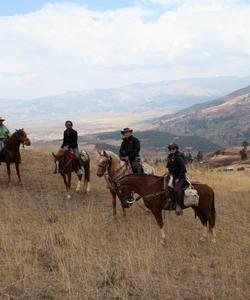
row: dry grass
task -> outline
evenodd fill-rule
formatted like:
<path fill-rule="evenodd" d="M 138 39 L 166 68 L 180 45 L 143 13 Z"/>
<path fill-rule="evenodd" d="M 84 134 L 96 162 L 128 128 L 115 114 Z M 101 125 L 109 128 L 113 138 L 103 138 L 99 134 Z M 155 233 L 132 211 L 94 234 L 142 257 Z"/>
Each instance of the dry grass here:
<path fill-rule="evenodd" d="M 197 299 L 247 299 L 250 295 L 249 253 L 250 245 L 249 228 L 250 196 L 249 174 L 244 172 L 220 173 L 194 169 L 190 170 L 191 177 L 209 183 L 216 190 L 217 226 L 217 245 L 212 245 L 208 242 L 201 244 L 197 243 L 201 229 L 199 221 L 195 219 L 191 209 L 185 211 L 183 218 L 178 218 L 172 213 L 165 213 L 167 244 L 164 248 L 159 244 L 158 229 L 152 216 L 136 205 L 129 210 L 126 218 L 123 217 L 120 209 L 116 220 L 112 216 L 111 202 L 103 180 L 96 177 L 93 170 L 92 179 L 92 193 L 88 195 L 74 193 L 72 200 L 66 199 L 61 177 L 52 174 L 53 167 L 50 155 L 36 150 L 25 150 L 22 168 L 23 186 L 17 185 L 15 176 L 12 185 L 8 187 L 4 167 L 0 168 L 0 299 L 32 299 L 39 300 L 51 299 Z M 31 164 L 27 165 L 28 157 L 31 157 Z M 158 167 L 158 171 L 163 173 L 163 167 Z"/>

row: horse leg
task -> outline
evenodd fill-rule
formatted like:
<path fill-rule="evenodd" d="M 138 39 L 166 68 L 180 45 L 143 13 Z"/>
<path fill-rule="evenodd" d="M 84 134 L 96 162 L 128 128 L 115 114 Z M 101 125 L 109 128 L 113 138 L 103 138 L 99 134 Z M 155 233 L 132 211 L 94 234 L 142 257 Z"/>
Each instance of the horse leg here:
<path fill-rule="evenodd" d="M 67 179 L 65 174 L 61 173 L 61 174 L 63 178 L 67 193 L 67 198 L 70 199 L 71 197 L 69 193 L 69 191 Z"/>
<path fill-rule="evenodd" d="M 112 196 L 112 202 L 113 212 L 113 216 L 115 216 L 117 212 L 116 209 L 116 193 L 110 189 L 110 192 Z"/>
<path fill-rule="evenodd" d="M 68 191 L 70 191 L 71 187 L 71 173 L 69 173 L 68 176 Z"/>
<path fill-rule="evenodd" d="M 160 242 L 164 247 L 166 243 L 166 237 L 165 233 L 163 220 L 162 215 L 162 211 L 159 209 L 156 209 L 152 210 L 152 212 L 156 220 L 158 225 L 160 228 L 160 235 L 161 237 Z"/>
<path fill-rule="evenodd" d="M 216 243 L 216 235 L 214 227 L 214 222 L 212 216 L 209 216 L 208 223 L 208 231 L 210 235 L 211 233 L 212 238 L 212 240 L 211 238 L 212 243 Z"/>
<path fill-rule="evenodd" d="M 203 242 L 207 239 L 208 235 L 208 230 L 207 225 L 204 225 L 203 227 L 203 231 L 201 237 L 200 236 L 200 241 Z"/>
<path fill-rule="evenodd" d="M 85 170 L 84 174 L 85 172 L 84 177 L 84 186 L 86 190 L 87 193 L 91 192 L 90 191 L 90 164 L 89 162 L 85 165 L 84 166 L 84 172 Z"/>
<path fill-rule="evenodd" d="M 7 169 L 8 179 L 8 183 L 12 182 L 11 181 L 11 177 L 10 164 L 9 162 L 6 162 Z"/>
<path fill-rule="evenodd" d="M 20 184 L 21 182 L 21 178 L 19 168 L 19 163 L 17 162 L 15 162 L 15 166 L 17 174 L 19 181 Z"/>
<path fill-rule="evenodd" d="M 78 177 L 78 181 L 77 185 L 76 190 L 78 193 L 81 189 L 81 185 L 82 175 L 77 175 Z"/>

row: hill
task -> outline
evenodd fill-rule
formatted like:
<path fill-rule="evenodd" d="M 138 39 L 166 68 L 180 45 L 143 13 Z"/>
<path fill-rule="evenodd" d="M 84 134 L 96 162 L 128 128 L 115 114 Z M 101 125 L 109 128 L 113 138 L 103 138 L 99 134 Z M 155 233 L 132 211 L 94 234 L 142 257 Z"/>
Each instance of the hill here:
<path fill-rule="evenodd" d="M 142 202 L 135 205 L 127 211 L 127 216 L 123 217 L 120 209 L 116 218 L 112 218 L 112 208 L 110 196 L 105 187 L 104 180 L 96 177 L 96 157 L 92 155 L 92 192 L 88 195 L 74 192 L 72 200 L 67 200 L 64 190 L 61 175 L 52 175 L 53 165 L 50 148 L 45 151 L 22 149 L 23 162 L 21 166 L 23 186 L 18 185 L 14 179 L 12 186 L 7 185 L 5 166 L 0 165 L 0 229 L 0 299 L 27 300 L 41 300 L 118 299 L 125 300 L 132 299 L 143 300 L 162 299 L 167 300 L 178 299 L 218 299 L 222 300 L 247 299 L 249 294 L 249 249 L 250 245 L 249 232 L 250 205 L 249 198 L 249 172 L 225 173 L 222 180 L 221 173 L 202 170 L 189 171 L 190 177 L 211 185 L 215 191 L 217 216 L 217 244 L 213 245 L 209 242 L 198 243 L 202 227 L 190 208 L 186 210 L 183 217 L 177 217 L 172 213 L 166 213 L 164 220 L 166 227 L 167 245 L 163 248 L 159 243 L 159 232 L 152 215 L 144 211 Z M 76 177 L 73 177 L 73 188 L 76 188 Z M 158 169 L 159 175 L 164 173 L 163 168 Z"/>
<path fill-rule="evenodd" d="M 167 147 L 171 142 L 176 141 L 182 149 L 186 147 L 190 147 L 194 150 L 198 151 L 207 152 L 213 151 L 219 148 L 218 144 L 213 143 L 206 139 L 198 136 L 181 136 L 172 134 L 166 131 L 148 130 L 143 131 L 136 131 L 135 134 L 140 140 L 141 142 L 142 155 L 146 156 L 149 152 L 159 152 L 157 153 L 165 155 Z M 94 135 L 88 136 L 83 136 L 78 139 L 85 146 L 89 144 L 95 145 L 96 149 L 104 149 L 113 151 L 117 153 L 119 149 L 121 142 L 121 135 L 120 131 L 115 131 L 111 132 L 106 132 Z"/>
<path fill-rule="evenodd" d="M 221 167 L 225 166 L 230 167 L 237 169 L 239 168 L 248 169 L 250 168 L 250 150 L 248 146 L 247 154 L 248 158 L 244 160 L 241 160 L 240 152 L 242 149 L 242 147 L 231 147 L 229 148 L 225 148 L 217 149 L 216 151 L 208 153 L 206 155 L 204 158 L 204 162 L 211 166 L 216 167 Z"/>
<path fill-rule="evenodd" d="M 149 118 L 154 118 L 165 113 L 172 113 L 195 104 L 210 101 L 231 92 L 236 89 L 243 87 L 250 83 L 250 77 L 241 78 L 237 77 L 216 77 L 211 78 L 172 80 L 146 84 L 138 83 L 118 88 L 74 91 L 56 95 L 28 100 L 24 99 L 1 99 L 0 93 L 0 112 L 7 118 L 9 126 L 14 129 L 20 126 L 24 127 L 36 138 L 50 137 L 55 138 L 53 132 L 60 127 L 65 119 L 73 119 L 93 132 L 97 132 L 103 130 L 103 123 L 107 124 L 107 129 L 112 129 L 115 123 L 116 128 L 120 121 L 114 118 L 116 116 L 131 123 L 137 123 Z"/>
<path fill-rule="evenodd" d="M 250 111 L 250 86 L 246 87 L 236 91 L 221 99 L 209 103 L 201 104 L 179 112 L 176 114 L 163 117 L 154 121 L 154 125 L 158 125 L 158 130 L 164 130 L 166 129 L 173 133 L 183 135 L 188 135 L 192 134 L 207 138 L 215 143 L 226 146 L 241 144 L 245 140 L 250 140 L 250 125 L 249 121 Z"/>

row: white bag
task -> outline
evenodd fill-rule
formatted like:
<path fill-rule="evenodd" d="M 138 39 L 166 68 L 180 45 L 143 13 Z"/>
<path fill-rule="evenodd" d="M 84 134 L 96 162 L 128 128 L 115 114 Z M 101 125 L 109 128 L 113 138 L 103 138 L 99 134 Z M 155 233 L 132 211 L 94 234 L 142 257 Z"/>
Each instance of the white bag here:
<path fill-rule="evenodd" d="M 198 193 L 196 189 L 194 189 L 194 187 L 190 185 L 185 191 L 184 194 L 184 204 L 186 207 L 193 206 L 198 206 L 199 204 L 199 197 Z"/>

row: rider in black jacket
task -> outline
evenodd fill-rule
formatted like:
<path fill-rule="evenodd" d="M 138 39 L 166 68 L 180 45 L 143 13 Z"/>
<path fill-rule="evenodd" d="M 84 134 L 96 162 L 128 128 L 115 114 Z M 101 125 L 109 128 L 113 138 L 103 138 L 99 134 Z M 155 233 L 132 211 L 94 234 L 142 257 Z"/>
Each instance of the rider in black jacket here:
<path fill-rule="evenodd" d="M 73 151 L 75 155 L 76 159 L 76 162 L 77 174 L 80 175 L 82 174 L 81 167 L 81 160 L 79 151 L 78 146 L 78 133 L 71 127 L 73 127 L 73 123 L 70 121 L 66 121 L 65 124 L 66 130 L 64 131 L 64 135 L 63 142 L 61 146 L 61 148 L 66 148 Z"/>
<path fill-rule="evenodd" d="M 143 169 L 140 163 L 140 159 L 139 155 L 140 149 L 140 143 L 138 139 L 132 135 L 133 131 L 132 129 L 126 128 L 121 132 L 124 137 L 120 148 L 119 155 L 121 159 L 130 163 L 133 171 L 133 173 L 143 173 Z"/>
<path fill-rule="evenodd" d="M 185 164 L 183 157 L 179 151 L 179 148 L 177 144 L 173 143 L 168 146 L 170 153 L 168 156 L 167 163 L 167 168 L 169 172 L 170 176 L 172 176 L 173 180 L 174 193 L 176 202 L 176 213 L 177 215 L 181 215 L 183 214 L 181 206 L 182 206 L 184 195 L 184 191 L 188 184 L 186 177 L 186 172 L 187 172 Z"/>

